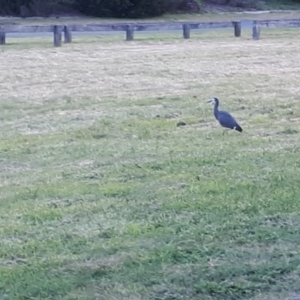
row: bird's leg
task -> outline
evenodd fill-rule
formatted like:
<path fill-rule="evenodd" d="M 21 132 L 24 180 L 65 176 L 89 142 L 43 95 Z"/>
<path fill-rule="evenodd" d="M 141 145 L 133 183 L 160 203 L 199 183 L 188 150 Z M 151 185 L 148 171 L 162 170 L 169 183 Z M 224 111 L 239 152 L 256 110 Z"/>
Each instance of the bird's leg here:
<path fill-rule="evenodd" d="M 227 132 L 231 129 L 226 129 L 224 130 L 222 135 L 226 134 L 225 133 L 225 132 L 229 133 Z"/>

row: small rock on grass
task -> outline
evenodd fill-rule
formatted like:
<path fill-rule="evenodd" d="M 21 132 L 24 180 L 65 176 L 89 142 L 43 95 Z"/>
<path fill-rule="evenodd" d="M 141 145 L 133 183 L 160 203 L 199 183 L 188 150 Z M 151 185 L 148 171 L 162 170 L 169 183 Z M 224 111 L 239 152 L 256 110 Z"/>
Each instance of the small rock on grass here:
<path fill-rule="evenodd" d="M 183 121 L 180 121 L 177 123 L 177 127 L 188 125 Z"/>

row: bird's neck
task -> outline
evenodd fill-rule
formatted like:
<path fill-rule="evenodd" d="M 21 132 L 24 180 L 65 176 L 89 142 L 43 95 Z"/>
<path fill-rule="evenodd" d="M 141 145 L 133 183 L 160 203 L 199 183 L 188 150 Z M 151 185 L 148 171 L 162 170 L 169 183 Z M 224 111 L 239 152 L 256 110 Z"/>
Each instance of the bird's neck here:
<path fill-rule="evenodd" d="M 218 118 L 218 104 L 215 104 L 214 109 L 214 114 L 217 120 Z"/>

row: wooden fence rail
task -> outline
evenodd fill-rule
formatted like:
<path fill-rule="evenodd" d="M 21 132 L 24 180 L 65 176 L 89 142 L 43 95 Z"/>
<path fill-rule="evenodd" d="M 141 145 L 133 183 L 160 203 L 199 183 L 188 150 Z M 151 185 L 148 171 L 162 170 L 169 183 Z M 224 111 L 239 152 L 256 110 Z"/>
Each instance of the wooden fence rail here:
<path fill-rule="evenodd" d="M 113 24 L 109 23 L 105 24 L 79 24 L 57 25 L 20 25 L 10 24 L 0 25 L 0 45 L 4 45 L 6 42 L 6 33 L 38 33 L 53 32 L 54 36 L 53 43 L 55 47 L 60 47 L 62 43 L 62 33 L 64 33 L 64 43 L 71 43 L 72 39 L 72 32 L 100 32 L 121 31 L 126 32 L 126 40 L 131 42 L 134 38 L 134 32 L 147 31 L 158 31 L 179 30 L 183 30 L 183 38 L 189 39 L 191 30 L 200 29 L 209 29 L 234 28 L 234 36 L 240 37 L 242 28 L 241 21 L 213 22 L 189 22 L 159 22 L 153 23 L 149 22 L 125 23 L 117 23 Z M 253 39 L 259 39 L 260 31 L 260 27 L 300 27 L 300 19 L 287 19 L 285 20 L 265 20 L 253 21 L 252 31 L 253 33 Z"/>

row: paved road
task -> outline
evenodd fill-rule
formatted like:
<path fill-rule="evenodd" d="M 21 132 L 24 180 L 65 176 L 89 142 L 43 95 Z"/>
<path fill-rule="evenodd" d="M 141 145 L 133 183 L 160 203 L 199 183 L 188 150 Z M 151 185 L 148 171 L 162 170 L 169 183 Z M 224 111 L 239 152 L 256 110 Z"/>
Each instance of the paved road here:
<path fill-rule="evenodd" d="M 35 37 L 53 37 L 53 33 L 49 32 L 50 33 L 44 32 L 38 32 L 34 33 L 8 33 L 6 34 L 7 38 L 12 37 L 16 38 Z M 81 36 L 87 35 L 91 36 L 92 35 L 115 35 L 124 33 L 125 32 L 115 31 L 96 31 L 92 32 L 74 32 L 71 34 Z M 161 30 L 159 31 L 144 31 L 136 32 L 135 34 L 165 33 L 170 32 L 175 32 L 180 30 Z M 242 30 L 243 29 L 248 28 L 246 29 L 252 28 L 252 21 L 248 20 L 243 20 L 245 21 L 241 21 Z M 194 29 L 190 31 L 193 32 L 204 32 L 210 30 L 216 30 L 215 28 L 211 29 L 207 28 L 209 29 Z M 221 28 L 217 30 L 222 30 L 229 29 L 227 28 Z"/>

